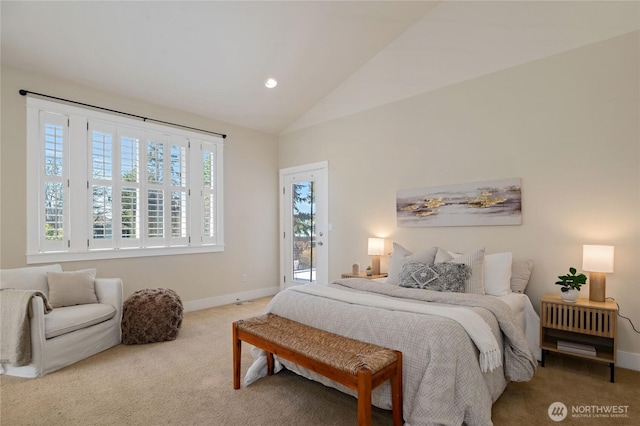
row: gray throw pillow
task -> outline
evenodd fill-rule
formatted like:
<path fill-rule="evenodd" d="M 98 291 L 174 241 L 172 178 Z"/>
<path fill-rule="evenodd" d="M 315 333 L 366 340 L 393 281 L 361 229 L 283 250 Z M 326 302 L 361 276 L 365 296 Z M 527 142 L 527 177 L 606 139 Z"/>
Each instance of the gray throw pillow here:
<path fill-rule="evenodd" d="M 427 265 L 421 262 L 413 262 L 409 263 L 406 263 L 402 266 L 402 270 L 399 276 L 399 286 L 409 288 L 420 288 L 420 286 L 413 276 L 414 272 L 421 269 Z"/>
<path fill-rule="evenodd" d="M 410 263 L 403 267 L 401 287 L 425 289 L 446 292 L 463 292 L 465 287 L 465 283 L 471 274 L 471 268 L 465 264 L 449 263 L 432 264 L 416 263 Z"/>

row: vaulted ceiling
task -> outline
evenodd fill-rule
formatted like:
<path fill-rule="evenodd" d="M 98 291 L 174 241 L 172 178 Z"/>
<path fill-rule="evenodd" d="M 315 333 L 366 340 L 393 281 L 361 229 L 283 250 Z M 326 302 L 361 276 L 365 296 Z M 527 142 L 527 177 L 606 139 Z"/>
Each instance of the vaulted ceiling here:
<path fill-rule="evenodd" d="M 640 6 L 639 2 L 455 1 L 315 1 L 228 1 L 52 2 L 1 1 L 1 63 L 78 83 L 91 87 L 274 134 L 309 126 L 398 100 L 640 29 Z M 271 76 L 280 84 L 268 90 L 263 83 Z"/>

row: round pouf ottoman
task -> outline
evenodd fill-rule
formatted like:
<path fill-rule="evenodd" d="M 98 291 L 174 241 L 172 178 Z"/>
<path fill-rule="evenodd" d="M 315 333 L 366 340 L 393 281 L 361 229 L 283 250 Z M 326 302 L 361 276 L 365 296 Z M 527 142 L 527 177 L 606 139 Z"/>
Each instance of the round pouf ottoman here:
<path fill-rule="evenodd" d="M 180 298 L 174 290 L 160 288 L 156 289 L 146 289 L 137 291 L 127 298 L 123 304 L 122 335 L 122 342 L 127 345 L 134 344 L 139 344 L 175 340 L 182 323 L 183 315 L 183 306 Z"/>

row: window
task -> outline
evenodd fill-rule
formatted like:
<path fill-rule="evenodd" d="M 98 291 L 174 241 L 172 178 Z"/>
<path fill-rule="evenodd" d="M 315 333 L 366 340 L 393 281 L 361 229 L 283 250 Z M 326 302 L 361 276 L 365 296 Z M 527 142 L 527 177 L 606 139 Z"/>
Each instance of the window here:
<path fill-rule="evenodd" d="M 27 182 L 28 250 L 28 263 L 222 251 L 224 247 L 222 221 L 222 163 L 223 144 L 221 138 L 37 99 L 27 98 L 28 177 Z"/>

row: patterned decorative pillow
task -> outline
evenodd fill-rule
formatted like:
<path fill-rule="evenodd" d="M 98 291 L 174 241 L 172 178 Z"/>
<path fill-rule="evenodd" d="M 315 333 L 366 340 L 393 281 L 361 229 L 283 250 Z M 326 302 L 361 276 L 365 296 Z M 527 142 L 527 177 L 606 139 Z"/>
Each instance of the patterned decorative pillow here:
<path fill-rule="evenodd" d="M 471 268 L 465 264 L 449 263 L 432 264 L 416 263 L 411 263 L 404 266 L 401 276 L 401 282 L 400 286 L 404 287 L 425 289 L 437 291 L 450 292 L 463 292 L 465 287 L 465 283 L 471 274 Z"/>
<path fill-rule="evenodd" d="M 411 263 L 406 263 L 402 266 L 402 270 L 399 276 L 399 286 L 403 287 L 412 288 L 420 288 L 420 286 L 413 276 L 414 272 L 423 268 L 428 265 L 424 263 L 420 262 L 409 262 Z"/>
<path fill-rule="evenodd" d="M 465 264 L 471 268 L 471 276 L 466 280 L 464 292 L 466 293 L 479 294 L 485 295 L 484 280 L 484 266 L 485 248 L 481 248 L 464 254 L 452 253 L 438 247 L 434 263 L 445 263 L 445 262 L 461 264 Z"/>

